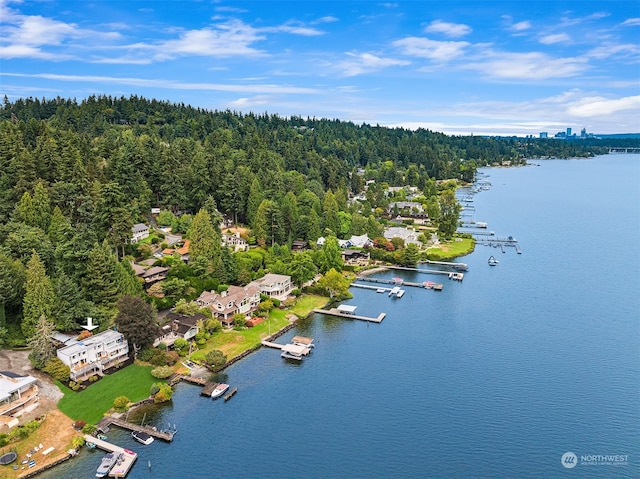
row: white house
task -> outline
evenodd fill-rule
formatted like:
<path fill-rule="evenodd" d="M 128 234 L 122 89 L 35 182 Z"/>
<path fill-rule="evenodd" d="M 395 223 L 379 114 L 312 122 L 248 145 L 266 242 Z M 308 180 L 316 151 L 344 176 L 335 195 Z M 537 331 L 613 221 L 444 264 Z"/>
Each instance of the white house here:
<path fill-rule="evenodd" d="M 263 277 L 249 283 L 249 286 L 256 286 L 261 293 L 277 299 L 283 300 L 288 297 L 292 289 L 291 276 L 269 273 Z"/>
<path fill-rule="evenodd" d="M 146 224 L 137 223 L 132 228 L 132 234 L 131 243 L 133 244 L 138 242 L 148 237 L 149 237 L 149 228 Z"/>
<path fill-rule="evenodd" d="M 419 246 L 423 244 L 417 239 L 419 234 L 416 230 L 412 228 L 400 227 L 389 227 L 384 232 L 384 237 L 389 240 L 397 237 L 403 239 L 405 244 L 413 243 Z"/>
<path fill-rule="evenodd" d="M 248 242 L 239 235 L 241 234 L 237 232 L 234 234 L 226 234 L 226 233 L 222 235 L 222 244 L 224 247 L 228 247 L 232 249 L 236 252 L 241 251 L 247 251 L 249 248 Z"/>
<path fill-rule="evenodd" d="M 19 425 L 18 417 L 25 413 L 32 411 L 39 405 L 39 392 L 36 378 L 29 376 L 22 376 L 9 371 L 0 371 L 0 428 L 5 425 L 10 428 Z"/>
<path fill-rule="evenodd" d="M 104 370 L 115 366 L 129 359 L 129 347 L 127 342 L 122 334 L 113 330 L 108 330 L 73 343 L 69 345 L 57 350 L 57 357 L 65 364 L 70 367 L 70 379 L 74 381 L 83 380 L 95 374 L 101 374 Z"/>

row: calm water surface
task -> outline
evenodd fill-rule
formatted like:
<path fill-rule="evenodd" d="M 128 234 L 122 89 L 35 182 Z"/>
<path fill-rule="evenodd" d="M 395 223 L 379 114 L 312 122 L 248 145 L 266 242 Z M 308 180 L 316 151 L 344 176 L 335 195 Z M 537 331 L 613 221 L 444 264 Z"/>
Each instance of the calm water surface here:
<path fill-rule="evenodd" d="M 178 385 L 171 405 L 147 410 L 147 421 L 163 427 L 175 424 L 179 430 L 173 442 L 142 446 L 117 427 L 109 431 L 109 440 L 140 453 L 129 478 L 261 478 L 302 476 L 308 478 L 563 478 L 640 478 L 640 156 L 619 154 L 584 160 L 535 161 L 539 166 L 484 170 L 493 187 L 474 196 L 475 220 L 486 221 L 498 237 L 517 237 L 523 254 L 482 246 L 463 259 L 470 267 L 462 283 L 419 273 L 401 273 L 407 281 L 437 281 L 445 284 L 442 292 L 407 287 L 405 297 L 393 300 L 385 294 L 352 288 L 358 314 L 375 316 L 384 311 L 388 317 L 379 325 L 315 315 L 283 338 L 281 343 L 298 333 L 316 338 L 315 352 L 299 365 L 283 361 L 276 350 L 261 349 L 216 377 L 238 387 L 239 393 L 227 403 L 201 397 L 197 386 Z M 42 478 L 94 478 L 102 453 L 86 450 L 76 459 L 43 474 Z M 584 463 L 581 457 L 616 454 L 629 456 L 624 464 Z M 577 455 L 578 466 L 570 470 L 561 465 L 561 456 L 569 450 Z M 501 262 L 496 268 L 487 265 L 490 254 Z"/>

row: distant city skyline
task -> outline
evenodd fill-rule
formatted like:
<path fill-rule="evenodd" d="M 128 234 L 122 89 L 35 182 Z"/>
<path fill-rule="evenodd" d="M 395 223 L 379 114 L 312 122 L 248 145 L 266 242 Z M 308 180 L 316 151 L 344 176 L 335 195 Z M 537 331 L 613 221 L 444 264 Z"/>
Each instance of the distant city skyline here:
<path fill-rule="evenodd" d="M 550 137 L 570 126 L 578 131 L 583 128 L 595 134 L 634 133 L 640 131 L 640 13 L 637 1 L 591 2 L 508 1 L 492 2 L 456 1 L 403 1 L 384 3 L 356 1 L 149 1 L 145 0 L 77 2 L 0 0 L 0 93 L 12 100 L 26 97 L 83 99 L 91 95 L 138 96 L 182 103 L 210 110 L 334 119 L 392 127 L 425 128 L 453 135 L 532 136 L 546 131 Z"/>

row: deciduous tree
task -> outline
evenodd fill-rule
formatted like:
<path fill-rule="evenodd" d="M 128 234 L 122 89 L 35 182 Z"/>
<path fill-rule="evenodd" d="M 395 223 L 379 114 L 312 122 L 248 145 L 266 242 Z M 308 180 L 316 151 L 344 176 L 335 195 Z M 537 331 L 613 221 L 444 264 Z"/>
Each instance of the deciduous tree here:
<path fill-rule="evenodd" d="M 157 314 L 153 308 L 139 297 L 129 295 L 125 295 L 120 298 L 117 303 L 117 308 L 118 312 L 115 319 L 118 329 L 129 343 L 135 354 L 142 349 L 152 346 L 154 341 L 158 336 L 158 329 L 155 322 Z"/>

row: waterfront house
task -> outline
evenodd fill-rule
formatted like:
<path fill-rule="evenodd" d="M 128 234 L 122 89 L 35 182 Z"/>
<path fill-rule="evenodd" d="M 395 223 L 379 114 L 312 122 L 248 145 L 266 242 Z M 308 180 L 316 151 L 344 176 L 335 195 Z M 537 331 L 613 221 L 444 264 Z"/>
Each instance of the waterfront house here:
<path fill-rule="evenodd" d="M 79 341 L 78 340 L 56 351 L 57 357 L 70 368 L 70 381 L 82 381 L 95 374 L 102 374 L 104 370 L 114 367 L 129 359 L 129 345 L 122 334 L 113 330 L 108 330 Z"/>
<path fill-rule="evenodd" d="M 254 312 L 258 308 L 260 301 L 260 289 L 251 283 L 246 286 L 230 286 L 227 290 L 220 293 L 212 291 L 204 291 L 195 301 L 202 307 L 208 307 L 212 312 L 214 317 L 220 320 L 222 325 L 226 327 L 233 327 L 233 316 L 236 314 L 243 314 L 247 316 Z"/>
<path fill-rule="evenodd" d="M 263 277 L 253 281 L 248 286 L 255 286 L 259 289 L 260 293 L 280 300 L 285 300 L 289 295 L 292 289 L 291 276 L 269 273 Z"/>
<path fill-rule="evenodd" d="M 160 336 L 154 342 L 154 347 L 158 346 L 158 344 L 163 343 L 167 346 L 172 346 L 177 338 L 181 338 L 188 341 L 194 338 L 199 332 L 199 328 L 198 323 L 207 319 L 204 314 L 189 315 L 185 315 L 173 312 L 169 312 L 165 317 L 165 324 L 160 327 Z"/>
<path fill-rule="evenodd" d="M 131 243 L 134 244 L 148 237 L 149 237 L 149 228 L 146 224 L 137 223 L 132 228 L 132 232 Z"/>
<path fill-rule="evenodd" d="M 405 245 L 413 243 L 421 247 L 422 243 L 417 239 L 420 234 L 414 228 L 398 227 L 390 227 L 385 230 L 383 234 L 386 239 L 390 240 L 394 238 L 403 238 Z"/>
<path fill-rule="evenodd" d="M 0 432 L 4 426 L 11 428 L 17 426 L 19 423 L 18 417 L 25 413 L 32 411 L 39 405 L 39 391 L 36 378 L 28 375 L 23 376 L 10 371 L 0 371 Z"/>

